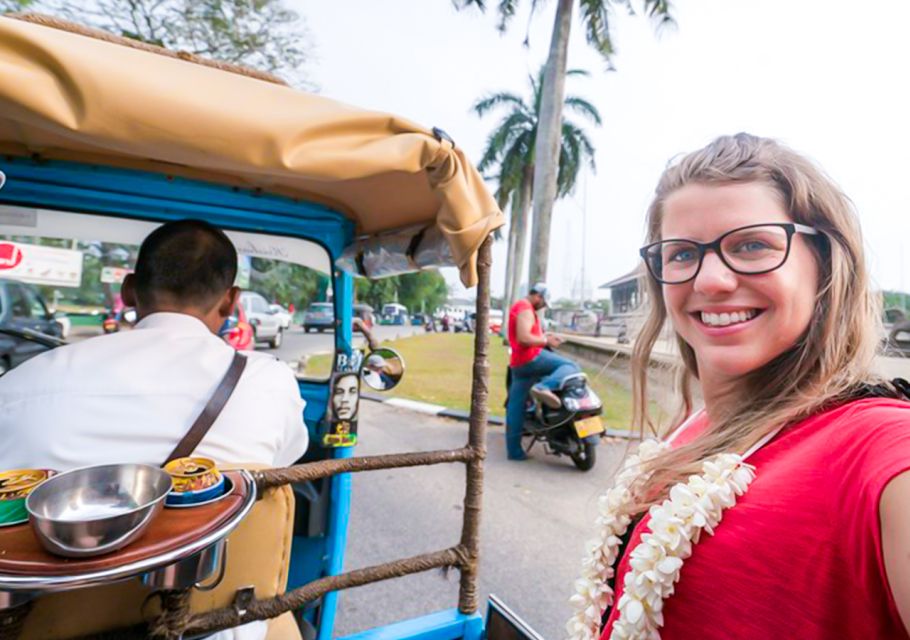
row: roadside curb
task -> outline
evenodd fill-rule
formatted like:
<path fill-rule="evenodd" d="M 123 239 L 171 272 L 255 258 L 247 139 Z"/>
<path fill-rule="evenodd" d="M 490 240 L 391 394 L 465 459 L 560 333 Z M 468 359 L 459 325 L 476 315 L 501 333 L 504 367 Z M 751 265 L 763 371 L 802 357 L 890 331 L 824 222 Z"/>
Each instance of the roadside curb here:
<path fill-rule="evenodd" d="M 453 419 L 466 422 L 470 419 L 469 412 L 447 408 L 443 406 L 406 399 L 386 396 L 378 394 L 361 392 L 361 399 L 365 399 L 370 401 L 388 404 L 397 407 L 431 415 Z M 493 425 L 500 426 L 504 426 L 504 418 L 497 416 L 488 416 L 488 423 Z"/>
<path fill-rule="evenodd" d="M 468 422 L 470 418 L 470 412 L 451 409 L 442 406 L 407 399 L 383 396 L 378 394 L 361 392 L 361 399 L 387 404 L 401 408 L 440 417 L 444 417 L 461 421 Z M 629 440 L 639 440 L 639 435 L 628 431 L 607 428 L 604 433 L 605 437 Z M 487 418 L 489 424 L 497 426 L 504 426 L 504 418 L 497 416 L 491 416 Z"/>

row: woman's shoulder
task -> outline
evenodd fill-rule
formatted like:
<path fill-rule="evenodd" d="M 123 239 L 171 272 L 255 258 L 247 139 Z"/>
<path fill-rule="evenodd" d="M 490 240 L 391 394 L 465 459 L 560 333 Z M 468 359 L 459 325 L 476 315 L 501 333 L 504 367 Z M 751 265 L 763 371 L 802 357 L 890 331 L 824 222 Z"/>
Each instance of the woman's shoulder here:
<path fill-rule="evenodd" d="M 840 429 L 849 432 L 857 431 L 874 433 L 880 429 L 887 430 L 905 430 L 910 431 L 910 401 L 900 399 L 884 397 L 869 397 L 854 400 L 820 413 L 808 420 L 823 425 L 836 423 Z"/>
<path fill-rule="evenodd" d="M 891 398 L 866 398 L 856 400 L 814 416 L 804 423 L 814 437 L 807 438 L 813 445 L 823 449 L 824 455 L 832 464 L 832 472 L 841 467 L 838 460 L 854 471 L 866 470 L 877 475 L 892 468 L 907 469 L 910 465 L 910 402 Z"/>

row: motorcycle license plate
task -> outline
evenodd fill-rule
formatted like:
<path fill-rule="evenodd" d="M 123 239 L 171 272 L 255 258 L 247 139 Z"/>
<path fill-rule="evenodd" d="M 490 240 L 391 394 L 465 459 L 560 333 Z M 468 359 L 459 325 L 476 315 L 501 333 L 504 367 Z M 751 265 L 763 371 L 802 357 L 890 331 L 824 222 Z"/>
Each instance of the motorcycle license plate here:
<path fill-rule="evenodd" d="M 579 420 L 574 423 L 577 435 L 581 438 L 600 433 L 604 431 L 604 427 L 601 418 L 598 416 L 593 416 Z"/>

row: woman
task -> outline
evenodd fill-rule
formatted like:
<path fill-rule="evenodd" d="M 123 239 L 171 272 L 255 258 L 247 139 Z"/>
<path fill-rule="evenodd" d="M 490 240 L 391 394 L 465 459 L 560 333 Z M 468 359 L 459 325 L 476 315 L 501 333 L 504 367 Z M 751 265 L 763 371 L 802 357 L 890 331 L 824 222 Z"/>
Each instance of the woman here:
<path fill-rule="evenodd" d="M 666 169 L 648 213 L 648 244 L 641 252 L 650 273 L 651 311 L 634 348 L 636 422 L 642 429 L 653 426 L 647 414 L 646 377 L 650 353 L 666 320 L 671 321 L 682 357 L 680 417 L 674 434 L 664 443 L 646 442 L 617 475 L 616 484 L 600 501 L 599 538 L 591 544 L 573 602 L 577 610 L 567 627 L 572 638 L 756 639 L 775 638 L 907 638 L 910 615 L 910 406 L 892 386 L 878 382 L 871 369 L 878 339 L 879 305 L 870 289 L 859 228 L 848 199 L 811 162 L 772 140 L 742 134 L 718 139 Z M 692 384 L 700 385 L 705 408 L 693 412 Z"/>

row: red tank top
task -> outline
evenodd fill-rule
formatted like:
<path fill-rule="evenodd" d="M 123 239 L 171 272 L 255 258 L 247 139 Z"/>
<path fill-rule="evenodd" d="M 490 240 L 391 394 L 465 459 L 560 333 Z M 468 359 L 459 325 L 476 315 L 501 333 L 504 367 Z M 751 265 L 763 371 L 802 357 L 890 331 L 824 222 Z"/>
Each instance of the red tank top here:
<path fill-rule="evenodd" d="M 810 418 L 782 432 L 747 460 L 756 467 L 756 478 L 735 506 L 725 511 L 714 536 L 703 534 L 683 566 L 674 594 L 664 601 L 662 640 L 710 640 L 788 638 L 815 640 L 842 638 L 908 639 L 885 574 L 878 512 L 881 493 L 891 479 L 910 468 L 910 403 L 881 399 L 859 400 Z M 618 564 L 614 603 L 618 602 L 628 565 L 628 552 L 638 544 L 649 520 L 646 515 L 634 530 L 626 553 Z M 695 420 L 677 439 L 676 444 L 688 442 L 706 427 L 706 419 Z M 600 638 L 608 640 L 619 609 L 615 605 Z"/>
<path fill-rule="evenodd" d="M 521 345 L 517 339 L 517 318 L 519 314 L 526 310 L 530 310 L 534 317 L 534 323 L 531 331 L 532 335 L 539 336 L 543 335 L 541 329 L 538 316 L 530 302 L 526 299 L 522 299 L 513 304 L 509 312 L 508 325 L 508 338 L 511 349 L 510 366 L 517 367 L 525 364 L 533 360 L 542 350 L 542 346 L 532 346 L 528 347 Z"/>

